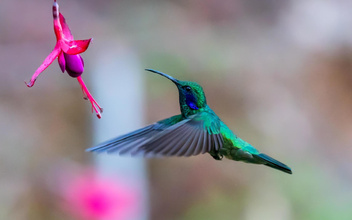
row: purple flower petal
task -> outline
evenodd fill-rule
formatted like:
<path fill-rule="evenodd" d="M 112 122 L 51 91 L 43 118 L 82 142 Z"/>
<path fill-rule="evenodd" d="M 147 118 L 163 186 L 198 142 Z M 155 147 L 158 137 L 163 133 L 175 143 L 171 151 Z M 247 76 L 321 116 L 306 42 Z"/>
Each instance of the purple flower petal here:
<path fill-rule="evenodd" d="M 74 78 L 75 78 L 81 75 L 82 74 L 84 70 L 84 66 L 80 55 L 71 55 L 64 53 L 63 52 L 66 63 L 66 70 L 69 75 Z"/>
<path fill-rule="evenodd" d="M 58 61 L 61 71 L 64 73 L 66 67 L 66 63 L 65 59 L 64 54 L 65 53 L 61 52 L 58 57 Z"/>

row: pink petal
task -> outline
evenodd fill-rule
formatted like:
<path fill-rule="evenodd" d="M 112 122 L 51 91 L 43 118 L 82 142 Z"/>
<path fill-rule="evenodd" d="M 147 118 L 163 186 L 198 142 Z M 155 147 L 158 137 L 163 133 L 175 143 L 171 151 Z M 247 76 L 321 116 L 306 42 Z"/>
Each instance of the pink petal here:
<path fill-rule="evenodd" d="M 63 51 L 68 54 L 73 55 L 79 54 L 82 53 L 87 50 L 88 47 L 92 39 L 91 37 L 90 39 L 82 40 L 64 41 L 60 41 L 60 45 Z"/>
<path fill-rule="evenodd" d="M 123 219 L 127 219 L 127 217 L 132 217 L 133 213 L 137 212 L 138 210 L 137 204 L 139 196 L 138 192 L 134 189 L 112 179 L 107 179 L 97 178 L 96 176 L 92 175 L 81 174 L 81 175 L 65 179 L 65 185 L 62 192 L 63 199 L 62 202 L 62 207 L 77 219 L 93 220 L 100 219 L 110 220 Z"/>
<path fill-rule="evenodd" d="M 61 52 L 58 57 L 58 61 L 61 71 L 64 73 L 66 65 L 65 56 L 64 58 L 64 54 L 65 53 Z"/>
<path fill-rule="evenodd" d="M 80 75 L 79 77 L 78 75 L 77 79 L 79 83 L 81 86 L 83 92 L 86 97 L 91 103 L 92 107 L 96 113 L 96 114 L 99 119 L 101 118 L 101 114 L 103 111 L 103 110 L 95 100 L 90 93 L 83 80 Z M 98 107 L 99 109 L 99 110 L 97 109 Z"/>
<path fill-rule="evenodd" d="M 73 36 L 69 28 L 69 27 L 66 22 L 65 19 L 61 13 L 59 14 L 60 20 L 60 21 L 62 28 L 63 34 L 65 38 L 66 39 L 71 41 L 72 39 L 73 41 Z"/>
<path fill-rule="evenodd" d="M 46 58 L 40 67 L 36 70 L 31 79 L 29 83 L 26 83 L 28 87 L 32 87 L 34 84 L 37 78 L 40 74 L 42 72 L 56 59 L 61 51 L 59 44 L 56 44 L 54 49 Z"/>

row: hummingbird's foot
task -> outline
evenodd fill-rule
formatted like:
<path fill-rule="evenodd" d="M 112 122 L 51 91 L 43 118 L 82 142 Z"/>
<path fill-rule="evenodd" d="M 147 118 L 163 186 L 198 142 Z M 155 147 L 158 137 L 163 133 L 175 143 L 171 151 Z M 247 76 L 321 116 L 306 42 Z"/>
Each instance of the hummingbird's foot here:
<path fill-rule="evenodd" d="M 209 154 L 216 160 L 222 160 L 223 159 L 223 155 L 219 154 Z"/>

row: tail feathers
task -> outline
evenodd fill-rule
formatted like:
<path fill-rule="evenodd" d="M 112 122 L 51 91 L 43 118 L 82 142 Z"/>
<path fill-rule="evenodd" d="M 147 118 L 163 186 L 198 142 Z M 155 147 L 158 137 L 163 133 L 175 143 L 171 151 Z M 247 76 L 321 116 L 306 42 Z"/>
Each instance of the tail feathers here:
<path fill-rule="evenodd" d="M 261 153 L 257 155 L 253 155 L 259 159 L 261 159 L 265 162 L 263 164 L 270 167 L 284 172 L 290 174 L 292 174 L 292 170 L 286 165 L 276 160 L 265 154 Z"/>

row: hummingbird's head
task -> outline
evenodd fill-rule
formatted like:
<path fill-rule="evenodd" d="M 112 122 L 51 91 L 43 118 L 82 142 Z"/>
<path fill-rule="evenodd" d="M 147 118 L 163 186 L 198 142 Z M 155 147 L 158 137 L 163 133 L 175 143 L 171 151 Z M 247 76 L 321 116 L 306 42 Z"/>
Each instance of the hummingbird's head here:
<path fill-rule="evenodd" d="M 206 100 L 206 98 L 204 92 L 202 88 L 199 84 L 195 82 L 185 81 L 181 81 L 174 78 L 164 73 L 154 70 L 150 69 L 146 69 L 146 70 L 163 76 L 174 82 L 177 87 L 179 91 L 179 98 L 181 110 L 182 113 L 186 115 L 190 115 L 197 112 L 197 110 L 206 106 L 207 105 Z"/>

